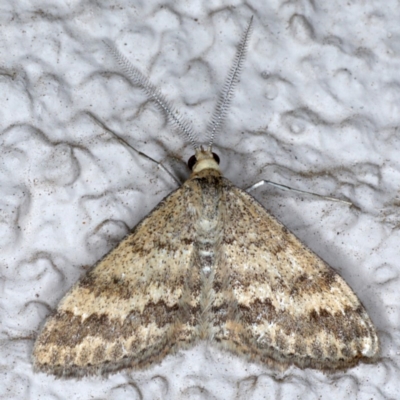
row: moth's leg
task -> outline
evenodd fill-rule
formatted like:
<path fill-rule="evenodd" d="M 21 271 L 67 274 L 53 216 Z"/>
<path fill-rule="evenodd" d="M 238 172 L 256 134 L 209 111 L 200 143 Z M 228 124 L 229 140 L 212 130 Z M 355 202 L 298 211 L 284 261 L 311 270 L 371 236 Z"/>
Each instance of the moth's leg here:
<path fill-rule="evenodd" d="M 173 181 L 177 183 L 178 187 L 182 186 L 182 182 L 180 182 L 178 178 L 177 178 L 160 162 L 156 160 L 144 153 L 138 150 L 117 134 L 111 130 L 107 129 L 107 131 L 113 135 L 119 142 L 128 148 L 136 154 L 147 159 L 148 160 L 156 164 L 157 164 L 158 168 L 159 168 L 165 172 L 171 177 Z"/>
<path fill-rule="evenodd" d="M 245 190 L 249 192 L 263 185 L 268 185 L 276 187 L 282 190 L 287 190 L 299 193 L 304 194 L 315 196 L 321 198 L 332 201 L 339 202 L 352 206 L 354 206 L 355 205 L 351 202 L 344 200 L 332 197 L 322 195 L 293 188 L 267 180 L 262 180 L 254 184 Z"/>

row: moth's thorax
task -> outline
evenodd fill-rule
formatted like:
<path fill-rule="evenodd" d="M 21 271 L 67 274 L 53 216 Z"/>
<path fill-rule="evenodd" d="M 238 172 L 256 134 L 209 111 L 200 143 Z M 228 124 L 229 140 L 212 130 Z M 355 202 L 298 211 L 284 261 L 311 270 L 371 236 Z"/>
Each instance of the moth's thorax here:
<path fill-rule="evenodd" d="M 210 168 L 201 171 L 192 175 L 186 183 L 190 188 L 191 194 L 191 205 L 196 215 L 194 219 L 195 225 L 197 248 L 199 251 L 199 255 L 205 265 L 211 268 L 214 264 L 213 253 L 217 251 L 220 241 L 224 224 L 225 212 L 225 181 L 221 176 L 220 171 L 215 169 Z"/>

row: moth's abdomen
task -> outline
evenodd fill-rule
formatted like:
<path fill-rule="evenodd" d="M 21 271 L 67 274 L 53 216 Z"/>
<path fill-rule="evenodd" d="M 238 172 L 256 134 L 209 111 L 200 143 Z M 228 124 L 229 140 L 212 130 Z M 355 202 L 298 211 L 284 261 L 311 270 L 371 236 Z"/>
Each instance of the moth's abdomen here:
<path fill-rule="evenodd" d="M 211 339 L 213 335 L 212 328 L 214 322 L 215 314 L 213 308 L 218 290 L 220 275 L 217 267 L 220 262 L 221 253 L 220 249 L 222 240 L 225 214 L 224 200 L 223 181 L 218 171 L 207 169 L 198 173 L 195 178 L 189 179 L 186 183 L 192 192 L 193 205 L 196 210 L 196 215 L 195 230 L 196 234 L 195 245 L 195 257 L 194 268 L 198 269 L 200 277 L 200 306 L 201 310 L 200 315 L 200 320 L 198 326 L 198 335 L 200 339 Z"/>

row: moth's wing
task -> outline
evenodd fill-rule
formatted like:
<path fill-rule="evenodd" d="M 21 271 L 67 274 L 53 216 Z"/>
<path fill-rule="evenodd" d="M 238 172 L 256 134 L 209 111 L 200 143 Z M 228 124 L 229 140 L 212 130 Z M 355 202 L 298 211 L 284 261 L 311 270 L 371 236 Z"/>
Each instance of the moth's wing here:
<path fill-rule="evenodd" d="M 192 289 L 199 277 L 194 270 L 189 272 L 193 254 L 194 229 L 193 214 L 187 204 L 187 190 L 183 185 L 159 204 L 122 242 L 95 265 L 72 289 L 60 302 L 56 314 L 47 321 L 34 346 L 33 355 L 35 369 L 60 376 L 80 376 L 94 374 L 106 374 L 126 367 L 141 368 L 156 362 L 175 349 L 187 346 L 194 338 L 194 329 L 198 299 Z"/>
<path fill-rule="evenodd" d="M 362 360 L 367 361 L 375 357 L 379 350 L 378 338 L 374 327 L 364 308 L 352 290 L 336 272 L 306 247 L 251 196 L 227 181 L 225 192 L 226 222 L 221 246 L 222 253 L 214 285 L 218 288 L 214 306 L 218 328 L 214 335 L 215 340 L 234 353 L 247 355 L 251 359 L 283 369 L 292 363 L 302 368 L 337 369 L 347 369 Z"/>

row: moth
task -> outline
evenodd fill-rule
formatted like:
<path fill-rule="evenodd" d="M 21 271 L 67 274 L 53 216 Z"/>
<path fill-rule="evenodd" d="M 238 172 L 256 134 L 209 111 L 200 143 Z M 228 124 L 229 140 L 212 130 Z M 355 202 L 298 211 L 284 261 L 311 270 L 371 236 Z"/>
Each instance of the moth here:
<path fill-rule="evenodd" d="M 242 68 L 252 26 L 252 18 L 238 46 L 235 60 L 224 86 L 208 129 L 208 145 L 199 145 L 189 126 L 179 118 L 161 93 L 116 49 L 109 47 L 123 71 L 155 102 L 173 124 L 184 134 L 194 147 L 195 155 L 189 160 L 190 178 L 168 196 L 113 249 L 92 267 L 62 299 L 54 315 L 50 316 L 37 338 L 33 351 L 34 370 L 65 377 L 78 377 L 88 375 L 106 375 L 125 368 L 145 368 L 160 362 L 165 356 L 205 341 L 249 360 L 282 369 L 292 366 L 328 370 L 348 369 L 361 361 L 369 362 L 375 359 L 380 349 L 376 331 L 364 308 L 351 289 L 337 273 L 303 244 L 252 197 L 222 176 L 219 166 L 219 159 L 212 149 L 215 135 L 220 131 Z"/>

